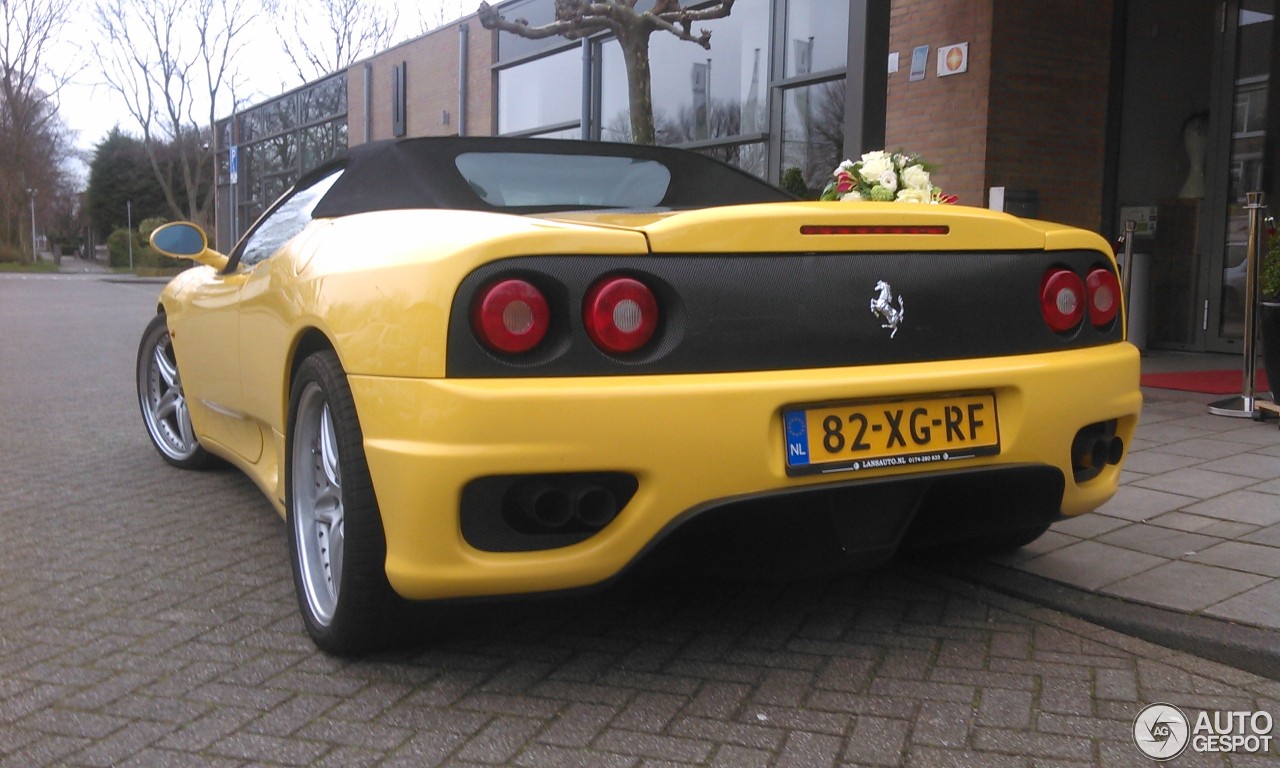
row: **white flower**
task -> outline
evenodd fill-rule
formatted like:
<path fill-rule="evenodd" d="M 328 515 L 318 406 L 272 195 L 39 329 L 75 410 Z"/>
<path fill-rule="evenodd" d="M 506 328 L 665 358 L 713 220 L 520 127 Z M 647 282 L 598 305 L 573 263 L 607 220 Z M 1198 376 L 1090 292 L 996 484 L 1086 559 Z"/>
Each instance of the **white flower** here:
<path fill-rule="evenodd" d="M 932 192 L 932 184 L 930 175 L 921 164 L 916 164 L 905 168 L 902 172 L 902 179 L 904 186 L 913 189 Z"/>
<path fill-rule="evenodd" d="M 840 162 L 821 195 L 822 200 L 897 202 L 934 204 L 955 202 L 956 198 L 950 195 L 944 196 L 934 184 L 924 162 L 916 155 L 904 152 L 889 152 L 881 150 L 862 154 L 857 162 L 847 159 Z"/>
<path fill-rule="evenodd" d="M 893 164 L 892 157 L 883 151 L 876 151 L 862 155 L 860 174 L 867 183 L 875 184 L 886 171 L 893 173 Z"/>
<path fill-rule="evenodd" d="M 878 184 L 890 192 L 895 192 L 898 188 L 898 181 L 897 174 L 892 170 L 887 170 L 882 172 L 878 180 Z"/>

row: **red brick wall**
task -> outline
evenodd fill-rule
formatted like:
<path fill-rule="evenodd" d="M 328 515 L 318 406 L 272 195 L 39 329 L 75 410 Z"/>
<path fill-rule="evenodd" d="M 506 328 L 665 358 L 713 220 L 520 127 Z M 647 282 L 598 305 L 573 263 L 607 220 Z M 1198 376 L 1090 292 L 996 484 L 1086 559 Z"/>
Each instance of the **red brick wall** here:
<path fill-rule="evenodd" d="M 1098 231 L 1101 227 L 1110 78 L 1113 11 L 1111 0 L 1096 0 L 1085 5 L 1075 0 L 995 0 L 993 51 L 985 185 L 1037 189 L 1040 217 Z"/>
<path fill-rule="evenodd" d="M 407 64 L 406 136 L 456 135 L 459 128 L 459 25 L 466 24 L 468 45 L 466 135 L 490 135 L 493 131 L 492 88 L 493 33 L 483 29 L 474 15 L 433 31 L 352 66 L 348 71 L 348 95 L 349 145 L 363 144 L 365 129 L 365 63 L 372 66 L 371 140 L 392 138 L 391 89 L 392 67 L 403 62 Z M 443 111 L 448 113 L 448 123 L 442 119 Z"/>
<path fill-rule="evenodd" d="M 985 206 L 985 164 L 988 123 L 988 86 L 991 68 L 992 0 L 894 0 L 891 11 L 889 51 L 899 53 L 899 71 L 888 74 L 886 130 L 886 150 L 902 149 L 917 153 L 936 166 L 932 179 L 945 193 L 958 195 L 962 204 Z M 969 46 L 968 72 L 937 78 L 937 50 L 941 46 L 967 42 Z M 909 81 L 913 48 L 923 45 L 930 46 L 924 80 Z"/>
<path fill-rule="evenodd" d="M 1039 217 L 1096 230 L 1101 227 L 1112 22 L 1112 0 L 1083 3 L 1070 0 L 892 0 L 890 50 L 900 53 L 900 71 L 888 75 L 886 148 L 913 150 L 937 165 L 934 182 L 966 204 L 987 206 L 987 189 L 995 186 L 1038 191 Z M 937 48 L 966 41 L 969 45 L 968 72 L 937 78 Z M 909 82 L 912 48 L 922 45 L 931 47 L 924 81 Z"/>

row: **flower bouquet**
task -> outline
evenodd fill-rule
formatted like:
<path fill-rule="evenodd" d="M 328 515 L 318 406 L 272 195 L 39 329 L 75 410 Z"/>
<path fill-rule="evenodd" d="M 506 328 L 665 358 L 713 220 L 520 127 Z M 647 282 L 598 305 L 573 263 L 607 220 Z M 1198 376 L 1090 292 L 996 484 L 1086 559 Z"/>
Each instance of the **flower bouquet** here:
<path fill-rule="evenodd" d="M 957 198 L 953 195 L 943 195 L 940 189 L 933 185 L 927 164 L 916 155 L 900 152 L 873 151 L 862 155 L 859 161 L 844 160 L 833 173 L 833 178 L 823 190 L 819 200 L 903 202 L 918 203 L 955 203 Z"/>

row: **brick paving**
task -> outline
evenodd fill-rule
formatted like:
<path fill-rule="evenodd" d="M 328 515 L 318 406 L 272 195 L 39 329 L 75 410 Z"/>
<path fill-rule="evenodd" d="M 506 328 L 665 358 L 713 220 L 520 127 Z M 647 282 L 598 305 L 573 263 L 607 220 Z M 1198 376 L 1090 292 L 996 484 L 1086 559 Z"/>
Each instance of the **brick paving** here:
<path fill-rule="evenodd" d="M 907 563 L 849 576 L 778 584 L 642 573 L 602 594 L 422 611 L 392 650 L 354 662 L 317 653 L 301 627 L 290 582 L 283 524 L 253 485 L 233 470 L 183 473 L 164 465 L 146 441 L 133 393 L 133 360 L 139 336 L 154 307 L 157 285 L 106 282 L 90 276 L 22 277 L 0 275 L 0 635 L 0 766 L 510 765 L 657 766 L 1125 766 L 1143 763 L 1129 736 L 1140 707 L 1161 700 L 1189 710 L 1267 710 L 1280 717 L 1280 683 L 1127 636 Z M 1183 755 L 1174 765 L 1274 766 L 1270 756 Z"/>

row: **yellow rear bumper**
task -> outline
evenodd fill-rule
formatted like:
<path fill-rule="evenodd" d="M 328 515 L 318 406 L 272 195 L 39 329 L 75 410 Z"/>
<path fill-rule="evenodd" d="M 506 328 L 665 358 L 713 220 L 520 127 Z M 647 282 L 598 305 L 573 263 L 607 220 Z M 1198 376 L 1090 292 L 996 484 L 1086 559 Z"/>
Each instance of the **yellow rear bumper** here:
<path fill-rule="evenodd" d="M 407 379 L 350 376 L 387 539 L 387 575 L 396 592 L 412 600 L 537 592 L 593 585 L 618 573 L 680 514 L 716 501 L 832 482 L 831 476 L 788 477 L 785 466 L 782 409 L 795 404 L 906 397 L 956 392 L 993 391 L 998 401 L 1001 454 L 923 468 L 928 471 L 1020 464 L 1057 466 L 1067 479 L 1061 512 L 1071 516 L 1092 510 L 1115 494 L 1120 467 L 1110 465 L 1097 477 L 1079 485 L 1072 481 L 1070 446 L 1074 433 L 1087 424 L 1117 418 L 1117 434 L 1127 445 L 1133 437 L 1141 405 L 1138 351 L 1128 343 L 1088 349 L 1005 358 L 815 370 L 591 378 L 520 379 Z M 638 479 L 638 491 L 613 522 L 584 542 L 552 550 L 495 553 L 476 550 L 464 541 L 459 527 L 459 501 L 465 484 L 486 476 L 595 471 L 629 473 Z M 921 471 L 909 466 L 860 471 L 856 478 L 879 478 Z"/>

